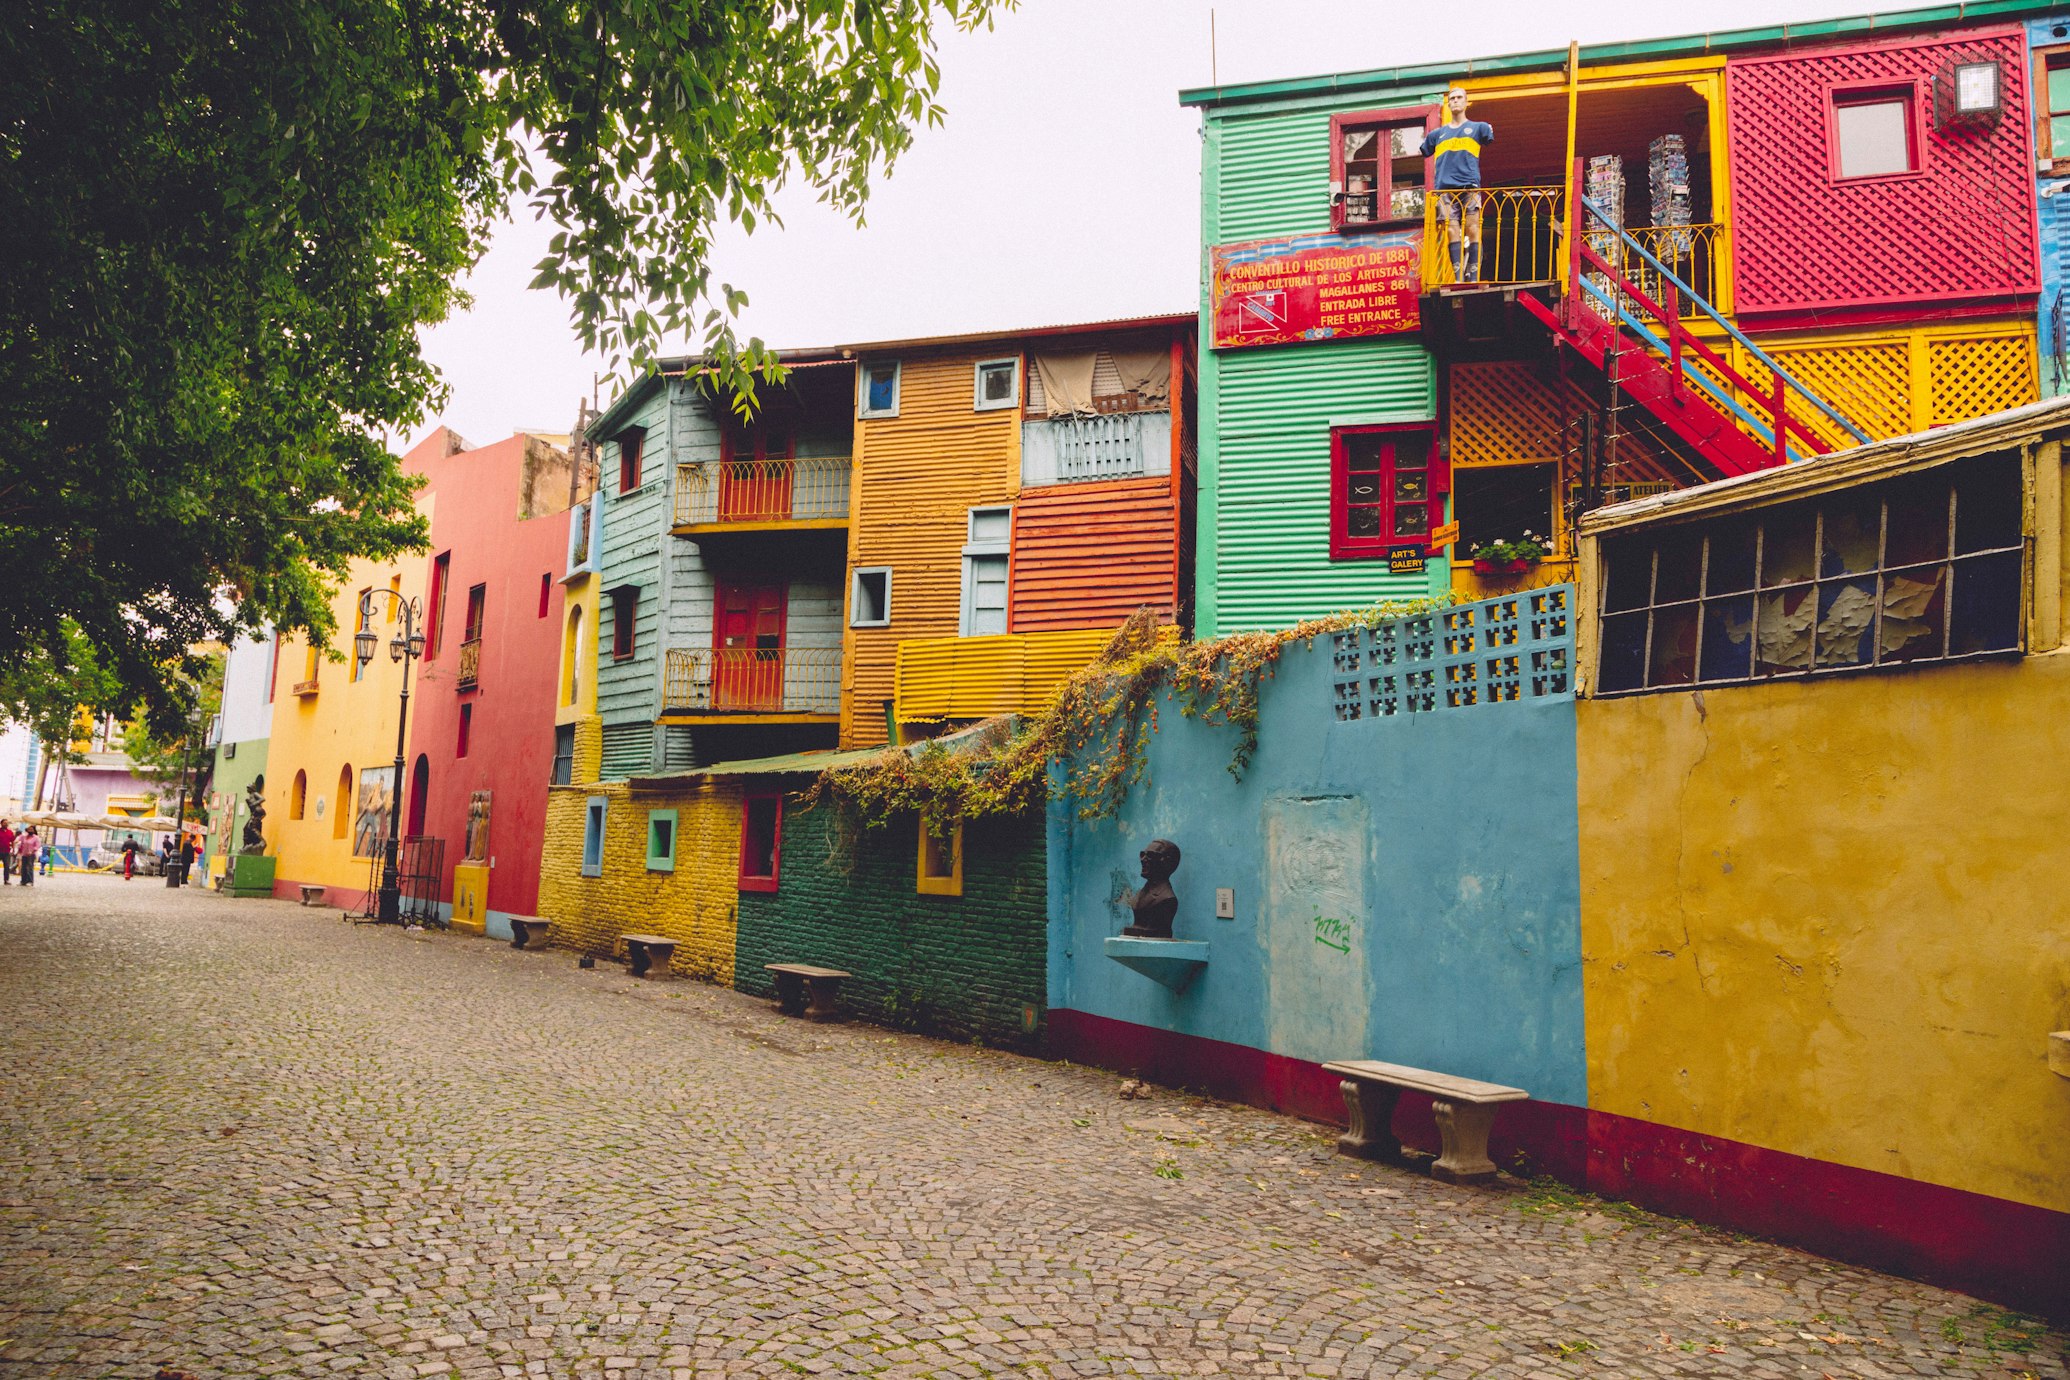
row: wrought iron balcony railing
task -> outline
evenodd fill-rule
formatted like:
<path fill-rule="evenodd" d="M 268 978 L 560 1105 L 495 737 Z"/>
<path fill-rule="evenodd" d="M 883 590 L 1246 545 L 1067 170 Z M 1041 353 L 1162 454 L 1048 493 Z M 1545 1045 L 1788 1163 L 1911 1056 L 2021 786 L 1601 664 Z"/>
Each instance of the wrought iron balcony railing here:
<path fill-rule="evenodd" d="M 457 681 L 457 687 L 462 690 L 473 688 L 477 685 L 480 665 L 482 642 L 479 636 L 465 640 L 460 644 Z"/>
<path fill-rule="evenodd" d="M 679 464 L 674 517 L 677 526 L 737 523 L 748 524 L 839 521 L 848 517 L 852 465 L 848 458 L 777 458 Z"/>
<path fill-rule="evenodd" d="M 670 649 L 665 658 L 663 714 L 733 713 L 800 714 L 826 715 L 839 713 L 841 648 L 786 648 Z"/>
<path fill-rule="evenodd" d="M 1485 188 L 1478 191 L 1482 242 L 1475 281 L 1490 284 L 1548 282 L 1559 278 L 1565 211 L 1565 191 L 1559 186 Z M 1434 191 L 1426 198 L 1423 276 L 1426 290 L 1456 283 L 1443 211 L 1454 206 L 1462 216 L 1469 212 L 1468 192 Z"/>

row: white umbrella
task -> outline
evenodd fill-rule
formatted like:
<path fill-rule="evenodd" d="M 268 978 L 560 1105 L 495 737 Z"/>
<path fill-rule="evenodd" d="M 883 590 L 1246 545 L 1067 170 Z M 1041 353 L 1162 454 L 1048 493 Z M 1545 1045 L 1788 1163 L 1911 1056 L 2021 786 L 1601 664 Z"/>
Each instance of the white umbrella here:
<path fill-rule="evenodd" d="M 72 830 L 89 829 L 99 829 L 103 827 L 96 817 L 70 812 L 58 812 L 50 816 L 47 827 Z"/>

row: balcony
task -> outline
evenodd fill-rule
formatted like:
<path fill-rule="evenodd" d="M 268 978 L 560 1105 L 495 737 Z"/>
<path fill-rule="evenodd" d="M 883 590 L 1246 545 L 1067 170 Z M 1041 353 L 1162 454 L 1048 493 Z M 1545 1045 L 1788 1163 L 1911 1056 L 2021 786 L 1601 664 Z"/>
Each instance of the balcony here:
<path fill-rule="evenodd" d="M 460 645 L 457 678 L 457 688 L 462 691 L 476 688 L 480 669 L 482 642 L 478 636 L 463 641 Z"/>
<path fill-rule="evenodd" d="M 1566 190 L 1556 186 L 1520 186 L 1481 189 L 1482 242 L 1476 284 L 1494 286 L 1560 282 L 1567 210 Z M 1715 303 L 1719 300 L 1719 266 L 1723 253 L 1725 226 L 1719 222 L 1682 225 L 1627 227 L 1627 233 L 1700 296 Z M 1439 199 L 1456 193 L 1431 193 L 1426 199 L 1423 263 L 1424 291 L 1457 286 Z M 1666 300 L 1666 285 L 1657 271 L 1633 254 L 1630 262 L 1613 234 L 1591 235 L 1590 248 L 1621 265 L 1636 285 L 1658 301 Z M 1700 310 L 1683 300 L 1677 315 L 1694 316 Z"/>
<path fill-rule="evenodd" d="M 294 683 L 292 687 L 291 693 L 298 697 L 307 698 L 315 696 L 319 690 L 319 681 L 313 677 L 308 679 Z"/>
<path fill-rule="evenodd" d="M 1022 482 L 1030 486 L 1120 479 L 1169 474 L 1171 459 L 1171 415 L 1169 411 L 1131 411 L 1025 421 L 1022 432 Z"/>
<path fill-rule="evenodd" d="M 748 459 L 714 462 L 695 462 L 678 465 L 674 510 L 675 531 L 679 534 L 696 534 L 716 531 L 846 527 L 849 515 L 851 462 L 849 458 L 817 457 L 794 459 Z"/>
<path fill-rule="evenodd" d="M 666 653 L 662 718 L 704 722 L 786 720 L 802 722 L 837 722 L 840 708 L 841 648 L 784 648 L 672 649 Z"/>

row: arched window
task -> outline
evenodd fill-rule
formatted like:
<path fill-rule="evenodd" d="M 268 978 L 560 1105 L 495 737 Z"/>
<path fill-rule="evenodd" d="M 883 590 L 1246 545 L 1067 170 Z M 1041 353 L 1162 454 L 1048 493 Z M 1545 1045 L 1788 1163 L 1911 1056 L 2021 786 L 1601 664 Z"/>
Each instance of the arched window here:
<path fill-rule="evenodd" d="M 348 837 L 351 824 L 352 808 L 352 789 L 353 773 L 350 764 L 342 766 L 334 807 L 333 834 L 334 839 L 344 839 Z"/>
<path fill-rule="evenodd" d="M 563 652 L 560 703 L 569 706 L 576 705 L 579 699 L 582 610 L 580 605 L 574 605 L 569 611 Z"/>
<path fill-rule="evenodd" d="M 305 814 L 307 786 L 306 772 L 298 769 L 292 782 L 289 801 L 288 817 L 292 820 L 302 820 Z"/>
<path fill-rule="evenodd" d="M 411 837 L 422 837 L 425 831 L 430 769 L 427 755 L 420 754 L 413 766 L 407 812 L 407 823 L 406 834 Z"/>

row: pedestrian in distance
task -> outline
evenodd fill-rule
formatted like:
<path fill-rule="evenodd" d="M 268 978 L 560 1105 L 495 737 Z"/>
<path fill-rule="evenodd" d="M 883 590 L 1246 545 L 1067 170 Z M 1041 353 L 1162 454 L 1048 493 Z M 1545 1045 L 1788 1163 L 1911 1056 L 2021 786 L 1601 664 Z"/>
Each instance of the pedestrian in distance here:
<path fill-rule="evenodd" d="M 122 850 L 123 858 L 123 876 L 126 881 L 133 878 L 138 847 L 137 840 L 133 837 L 125 839 Z"/>
<path fill-rule="evenodd" d="M 11 884 L 14 871 L 14 860 L 13 851 L 16 834 L 9 821 L 0 818 L 0 885 Z"/>
<path fill-rule="evenodd" d="M 15 841 L 15 855 L 19 864 L 22 886 L 33 885 L 38 859 L 43 845 L 35 825 L 30 825 Z"/>

